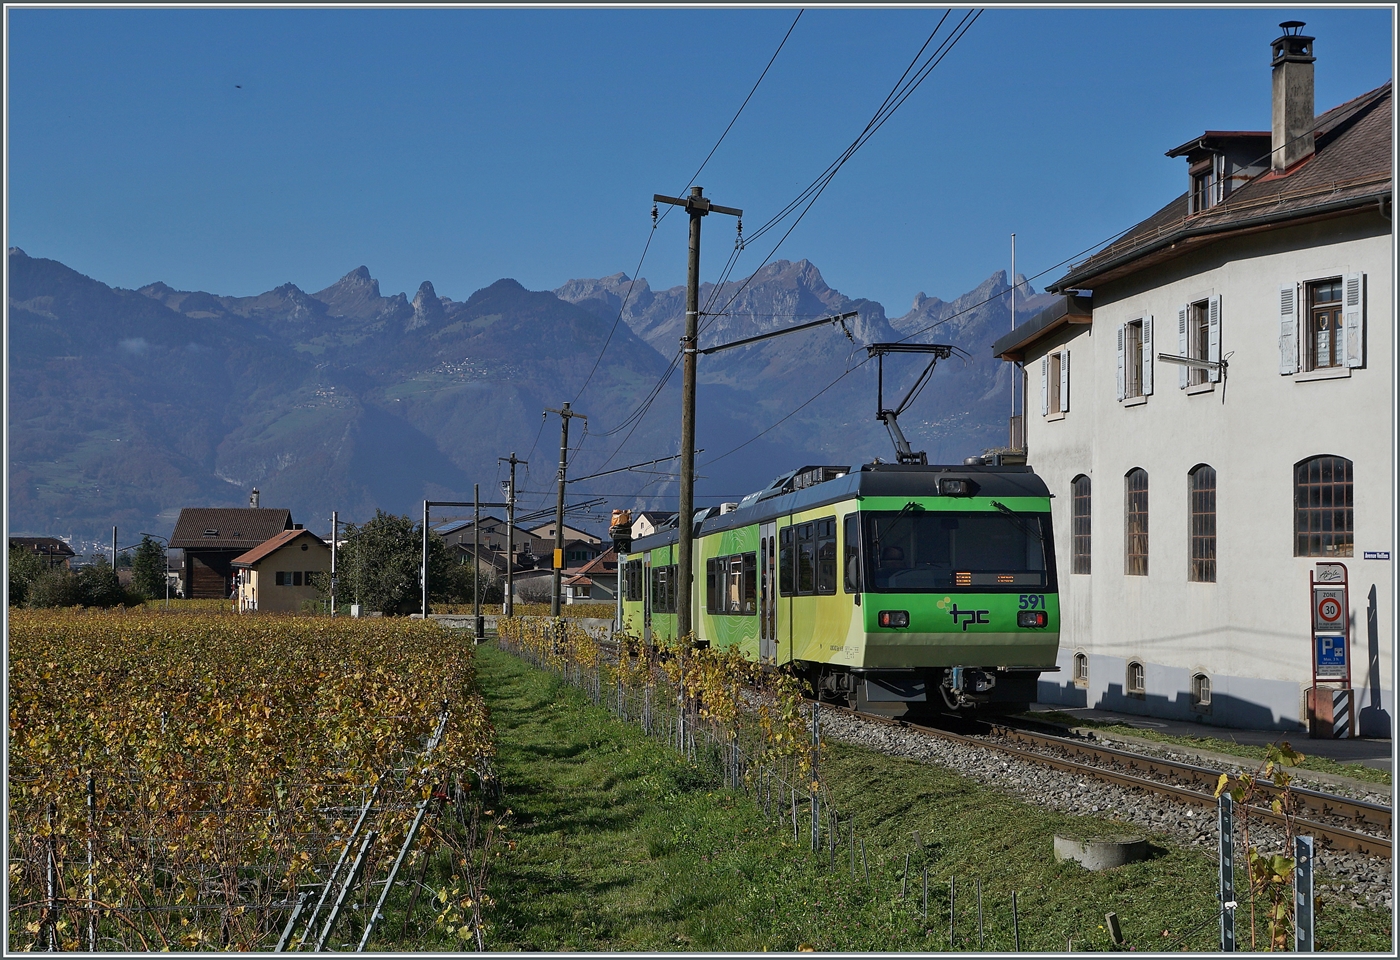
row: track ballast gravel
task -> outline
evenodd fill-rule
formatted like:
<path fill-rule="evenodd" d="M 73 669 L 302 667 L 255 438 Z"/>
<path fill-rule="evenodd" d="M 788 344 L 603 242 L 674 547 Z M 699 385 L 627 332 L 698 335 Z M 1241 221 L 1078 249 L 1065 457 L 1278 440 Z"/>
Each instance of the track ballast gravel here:
<path fill-rule="evenodd" d="M 911 730 L 824 709 L 821 724 L 824 737 L 898 757 L 934 764 L 1034 803 L 1077 815 L 1101 816 L 1132 825 L 1152 835 L 1217 856 L 1218 838 L 1216 818 L 1210 810 L 1013 758 L 991 748 L 981 749 Z M 1318 853 L 1314 892 L 1320 900 L 1356 908 L 1393 909 L 1392 861 L 1387 859 L 1322 848 Z M 1266 824 L 1254 824 L 1251 837 L 1266 848 L 1280 849 L 1283 842 L 1283 832 Z"/>

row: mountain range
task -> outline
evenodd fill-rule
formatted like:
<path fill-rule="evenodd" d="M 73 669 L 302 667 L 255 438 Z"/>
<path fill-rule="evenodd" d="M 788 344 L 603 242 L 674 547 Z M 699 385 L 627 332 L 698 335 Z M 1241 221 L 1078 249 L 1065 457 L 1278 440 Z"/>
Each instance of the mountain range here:
<path fill-rule="evenodd" d="M 513 452 L 531 461 L 518 477 L 522 509 L 552 506 L 559 418 L 543 413 L 567 400 L 589 419 L 571 422 L 569 475 L 579 477 L 677 453 L 680 371 L 673 369 L 684 319 L 684 287 L 657 291 L 622 274 L 569 281 L 553 291 L 529 291 L 513 280 L 501 279 L 460 302 L 439 295 L 426 280 L 413 295 L 385 295 L 364 265 L 314 294 L 288 283 L 251 298 L 178 290 L 158 281 L 134 291 L 111 287 L 53 260 L 30 257 L 14 246 L 9 251 L 9 532 L 70 537 L 76 548 L 108 542 L 113 524 L 126 544 L 143 532 L 168 535 L 181 506 L 243 506 L 256 485 L 264 506 L 289 507 L 297 521 L 326 535 L 331 511 L 361 521 L 378 508 L 417 516 L 424 500 L 470 500 L 476 483 L 483 501 L 501 500 L 502 457 Z M 697 504 L 735 498 L 804 463 L 855 464 L 893 455 L 890 440 L 875 418 L 875 382 L 864 344 L 904 338 L 958 346 L 900 421 L 911 443 L 935 461 L 956 460 L 1005 443 L 1010 368 L 990 355 L 989 344 L 1010 327 L 1004 271 L 951 302 L 919 295 L 908 313 L 891 319 L 877 301 L 851 298 L 827 286 L 815 264 L 776 260 L 745 280 L 702 287 L 702 348 L 854 310 L 856 319 L 706 356 L 699 362 Z M 571 485 L 569 502 L 604 496 L 609 507 L 674 508 L 677 488 L 674 461 Z M 917 356 L 886 357 L 885 391 L 898 398 L 922 368 Z M 1017 315 L 1026 317 L 1050 300 L 1022 285 Z"/>

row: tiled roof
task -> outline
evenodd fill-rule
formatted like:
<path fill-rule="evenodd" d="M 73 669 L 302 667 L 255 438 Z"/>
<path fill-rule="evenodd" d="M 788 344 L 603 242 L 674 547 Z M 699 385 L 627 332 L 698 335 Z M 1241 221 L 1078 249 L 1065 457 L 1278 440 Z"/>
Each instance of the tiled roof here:
<path fill-rule="evenodd" d="M 293 529 L 284 531 L 271 538 L 249 551 L 235 558 L 231 562 L 234 566 L 251 567 L 277 550 L 304 536 L 309 537 L 321 544 L 326 545 L 321 539 L 309 531 L 302 529 Z"/>
<path fill-rule="evenodd" d="M 1064 277 L 1048 285 L 1046 290 L 1088 289 L 1154 263 L 1175 257 L 1229 234 L 1255 230 L 1277 224 L 1321 218 L 1376 203 L 1392 193 L 1391 142 L 1392 84 L 1388 83 L 1320 115 L 1314 126 L 1316 153 L 1282 174 L 1266 173 L 1235 190 L 1224 202 L 1194 214 L 1188 214 L 1187 194 L 1181 195 L 1127 232 L 1124 236 L 1072 268 Z"/>
<path fill-rule="evenodd" d="M 8 537 L 8 545 L 12 548 L 19 548 L 36 555 L 50 557 L 72 557 L 76 555 L 69 545 L 60 539 L 52 537 Z"/>
<path fill-rule="evenodd" d="M 579 575 L 610 573 L 615 573 L 618 562 L 617 552 L 614 548 L 611 548 L 599 555 L 579 569 Z"/>
<path fill-rule="evenodd" d="M 193 550 L 208 549 L 236 549 L 249 550 L 292 527 L 290 511 L 286 509 L 258 508 L 183 508 L 180 513 L 170 540 L 170 547 Z"/>

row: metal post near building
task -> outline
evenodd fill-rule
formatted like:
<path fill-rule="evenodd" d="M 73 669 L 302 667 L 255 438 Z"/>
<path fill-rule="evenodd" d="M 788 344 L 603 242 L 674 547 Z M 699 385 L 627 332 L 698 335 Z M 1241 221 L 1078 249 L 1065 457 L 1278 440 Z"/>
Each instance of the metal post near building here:
<path fill-rule="evenodd" d="M 480 553 L 480 509 L 479 484 L 474 484 L 473 543 L 473 634 L 475 643 L 481 643 L 484 638 L 484 622 L 481 610 L 480 596 L 481 586 Z"/>
<path fill-rule="evenodd" d="M 333 510 L 332 515 L 331 560 L 329 605 L 329 611 L 332 618 L 336 616 L 336 593 L 338 584 L 337 577 L 338 512 Z"/>
<path fill-rule="evenodd" d="M 1234 845 L 1233 836 L 1233 800 L 1229 794 L 1223 792 L 1219 798 L 1218 814 L 1219 818 L 1219 900 L 1221 908 L 1220 921 L 1220 951 L 1226 953 L 1235 951 Z"/>
<path fill-rule="evenodd" d="M 701 221 L 703 217 L 713 212 L 742 218 L 743 210 L 719 206 L 704 197 L 702 187 L 692 185 L 689 197 L 683 199 L 656 194 L 653 201 L 683 207 L 690 216 L 685 335 L 681 341 L 683 361 L 683 404 L 682 415 L 680 499 L 678 521 L 676 636 L 679 640 L 693 632 L 691 604 L 694 498 L 695 409 Z"/>
<path fill-rule="evenodd" d="M 1345 563 L 1318 562 L 1310 575 L 1310 592 L 1313 680 L 1308 696 L 1309 735 L 1314 738 L 1347 738 L 1355 735 L 1354 693 L 1351 685 L 1350 641 L 1350 613 L 1348 572 Z"/>
<path fill-rule="evenodd" d="M 1295 930 L 1295 952 L 1311 953 L 1315 951 L 1314 928 L 1313 868 L 1314 864 L 1314 839 L 1309 836 L 1295 837 L 1295 870 L 1294 874 L 1295 896 L 1294 926 Z"/>

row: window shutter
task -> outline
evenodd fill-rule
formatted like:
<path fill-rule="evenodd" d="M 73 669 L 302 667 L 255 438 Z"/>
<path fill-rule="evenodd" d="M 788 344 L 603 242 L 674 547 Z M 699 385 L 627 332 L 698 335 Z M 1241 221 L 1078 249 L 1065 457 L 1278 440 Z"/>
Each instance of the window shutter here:
<path fill-rule="evenodd" d="M 1153 345 L 1153 318 L 1150 314 L 1142 318 L 1142 392 L 1144 396 L 1152 395 L 1154 382 L 1153 369 L 1154 350 Z"/>
<path fill-rule="evenodd" d="M 1042 395 L 1042 416 L 1047 416 L 1049 412 L 1049 362 L 1048 355 L 1042 358 L 1041 365 Z"/>
<path fill-rule="evenodd" d="M 1060 412 L 1067 412 L 1069 408 L 1069 374 L 1070 352 L 1067 348 L 1060 353 Z"/>
<path fill-rule="evenodd" d="M 1364 331 L 1363 275 L 1358 273 L 1345 275 L 1343 286 L 1343 302 L 1345 363 L 1347 367 L 1357 368 L 1363 366 Z"/>
<path fill-rule="evenodd" d="M 1220 335 L 1221 305 L 1220 296 L 1214 296 L 1209 299 L 1208 306 L 1208 356 L 1204 358 L 1219 364 L 1221 357 L 1221 340 Z M 1208 376 L 1210 383 L 1219 382 L 1221 378 L 1221 372 L 1218 367 L 1210 370 Z"/>
<path fill-rule="evenodd" d="M 1279 286 L 1279 331 L 1280 367 L 1279 371 L 1281 375 L 1293 375 L 1297 370 L 1297 336 L 1296 285 L 1289 284 Z"/>
<path fill-rule="evenodd" d="M 1190 310 L 1190 304 L 1179 307 L 1178 316 L 1178 355 L 1184 357 L 1189 356 L 1188 321 Z M 1179 388 L 1184 389 L 1189 385 L 1190 368 L 1183 365 L 1179 369 Z"/>
<path fill-rule="evenodd" d="M 1121 324 L 1117 328 L 1117 366 L 1116 395 L 1118 400 L 1122 401 L 1125 397 L 1125 325 Z"/>

